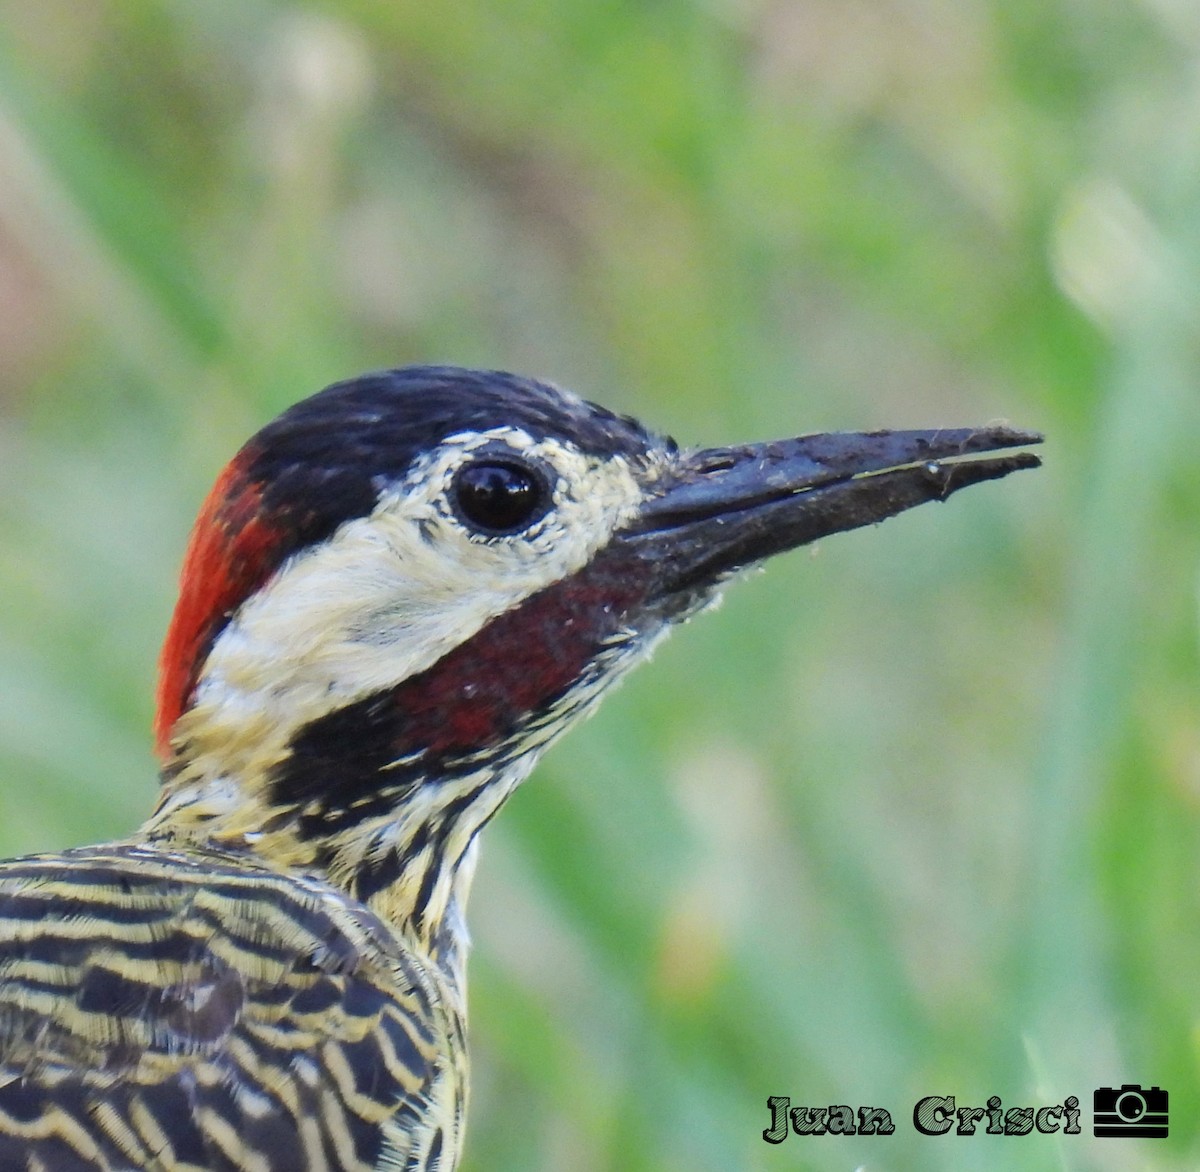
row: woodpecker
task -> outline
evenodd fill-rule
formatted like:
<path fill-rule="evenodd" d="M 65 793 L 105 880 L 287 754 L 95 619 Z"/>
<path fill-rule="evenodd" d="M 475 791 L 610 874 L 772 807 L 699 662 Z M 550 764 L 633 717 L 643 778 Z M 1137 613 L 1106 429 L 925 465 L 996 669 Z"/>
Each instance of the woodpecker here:
<path fill-rule="evenodd" d="M 368 1172 L 452 1172 L 460 1161 L 467 1090 L 464 912 L 481 832 L 552 741 L 590 710 L 673 626 L 708 605 L 735 574 L 769 556 L 1039 463 L 1032 453 L 982 454 L 1037 443 L 1040 436 L 1003 428 L 810 435 L 771 443 L 693 450 L 549 384 L 497 371 L 412 366 L 339 383 L 294 406 L 251 438 L 221 474 L 200 512 L 183 562 L 180 595 L 161 655 L 156 724 L 162 791 L 150 818 L 127 840 L 0 863 L 0 1172 Z"/>

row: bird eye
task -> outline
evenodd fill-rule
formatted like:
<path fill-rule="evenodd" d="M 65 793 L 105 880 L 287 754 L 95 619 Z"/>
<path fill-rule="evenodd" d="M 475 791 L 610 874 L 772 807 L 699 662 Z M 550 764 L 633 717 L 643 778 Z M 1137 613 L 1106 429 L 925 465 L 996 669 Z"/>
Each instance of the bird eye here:
<path fill-rule="evenodd" d="M 464 466 L 456 475 L 453 483 L 452 494 L 461 517 L 479 531 L 495 535 L 519 533 L 546 512 L 549 496 L 548 488 L 542 477 L 532 469 L 517 462 L 496 460 L 482 460 Z"/>

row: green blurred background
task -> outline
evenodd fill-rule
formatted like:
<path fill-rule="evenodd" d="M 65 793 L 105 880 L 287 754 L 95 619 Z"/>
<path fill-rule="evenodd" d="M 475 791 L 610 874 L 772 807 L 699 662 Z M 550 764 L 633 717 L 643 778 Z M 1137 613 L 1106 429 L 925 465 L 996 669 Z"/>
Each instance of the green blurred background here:
<path fill-rule="evenodd" d="M 215 472 L 247 435 L 295 398 L 363 369 L 427 360 L 501 366 L 550 377 L 697 444 L 835 428 L 970 425 L 1001 419 L 1047 432 L 1046 467 L 781 560 L 675 639 L 584 727 L 558 746 L 488 835 L 472 908 L 473 1101 L 465 1170 L 1179 1169 L 1200 1167 L 1200 923 L 1196 580 L 1200 557 L 1200 6 L 1186 0 L 551 0 L 290 4 L 259 0 L 0 0 L 0 854 L 47 849 L 129 833 L 154 800 L 148 729 L 154 662 L 188 525 Z M 1167 1088 L 1173 1114 L 1168 1141 L 915 1137 L 911 1104 L 927 1093 L 1023 1106 L 1081 1098 L 1087 1128 L 1093 1087 L 1137 1081 Z M 807 1104 L 885 1105 L 898 1123 L 892 1138 L 761 1140 L 771 1093 Z"/>

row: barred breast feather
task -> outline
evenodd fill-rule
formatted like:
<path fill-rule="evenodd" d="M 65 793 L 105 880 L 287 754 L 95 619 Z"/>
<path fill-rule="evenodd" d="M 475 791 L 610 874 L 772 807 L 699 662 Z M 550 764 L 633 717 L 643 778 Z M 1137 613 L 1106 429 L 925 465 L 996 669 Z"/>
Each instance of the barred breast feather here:
<path fill-rule="evenodd" d="M 463 1111 L 463 1073 L 453 1056 L 463 1054 L 461 1016 L 438 975 L 368 908 L 320 879 L 276 872 L 256 861 L 215 851 L 131 843 L 27 858 L 0 865 L 0 1172 L 296 1172 L 435 1171 L 456 1164 Z"/>

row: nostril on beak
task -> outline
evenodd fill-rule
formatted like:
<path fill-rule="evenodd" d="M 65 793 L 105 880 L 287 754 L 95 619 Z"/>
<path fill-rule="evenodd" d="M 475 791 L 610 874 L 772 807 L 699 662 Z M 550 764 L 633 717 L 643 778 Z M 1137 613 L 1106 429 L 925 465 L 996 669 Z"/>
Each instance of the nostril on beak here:
<path fill-rule="evenodd" d="M 714 451 L 696 470 L 702 475 L 710 475 L 728 471 L 735 467 L 737 461 L 734 452 L 727 450 Z"/>

